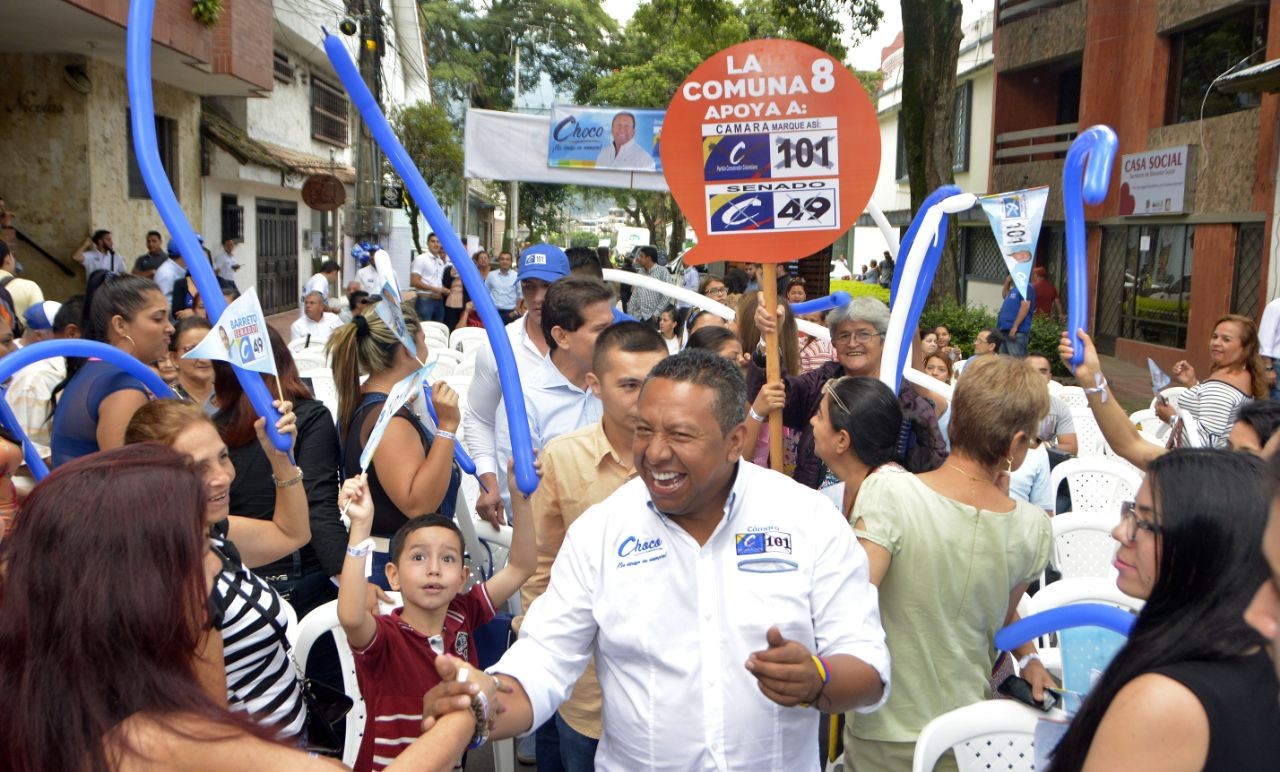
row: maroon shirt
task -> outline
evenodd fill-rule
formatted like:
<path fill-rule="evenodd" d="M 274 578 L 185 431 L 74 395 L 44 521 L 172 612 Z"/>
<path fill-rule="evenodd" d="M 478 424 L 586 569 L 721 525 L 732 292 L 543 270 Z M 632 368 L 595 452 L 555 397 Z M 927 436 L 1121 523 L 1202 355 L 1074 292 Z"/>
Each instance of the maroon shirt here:
<path fill-rule="evenodd" d="M 354 768 L 358 772 L 383 769 L 421 734 L 423 694 L 441 681 L 433 665 L 437 654 L 428 637 L 401 620 L 402 607 L 388 615 L 377 615 L 374 637 L 364 650 L 353 651 L 358 684 L 366 706 L 366 726 L 360 749 Z M 441 639 L 444 652 L 466 660 L 478 668 L 473 631 L 493 619 L 495 612 L 484 585 L 478 582 L 469 591 L 454 597 L 446 613 Z"/>

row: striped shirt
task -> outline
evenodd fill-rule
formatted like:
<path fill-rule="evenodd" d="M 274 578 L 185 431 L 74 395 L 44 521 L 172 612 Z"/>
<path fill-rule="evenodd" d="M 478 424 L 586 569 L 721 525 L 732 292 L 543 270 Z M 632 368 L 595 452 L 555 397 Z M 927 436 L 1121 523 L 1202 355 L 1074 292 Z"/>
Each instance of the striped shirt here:
<path fill-rule="evenodd" d="M 1227 447 L 1227 439 L 1235 420 L 1240 405 L 1252 398 L 1224 380 L 1211 379 L 1202 381 L 1178 397 L 1178 405 L 1192 414 L 1199 424 L 1201 439 L 1206 447 L 1223 448 Z"/>
<path fill-rule="evenodd" d="M 433 663 L 437 655 L 446 652 L 480 666 L 473 640 L 473 631 L 492 619 L 495 612 L 484 585 L 478 582 L 469 591 L 459 594 L 450 602 L 440 635 L 429 636 L 415 629 L 401 618 L 402 608 L 376 617 L 374 637 L 363 650 L 353 650 L 358 684 L 366 705 L 367 713 L 364 735 L 354 768 L 358 772 L 383 769 L 421 735 L 422 696 L 441 681 Z"/>
<path fill-rule="evenodd" d="M 306 714 L 297 672 L 286 645 L 277 631 L 286 629 L 289 623 L 282 599 L 266 582 L 251 572 L 241 561 L 233 544 L 226 540 L 226 520 L 211 528 L 211 541 L 214 549 L 222 559 L 224 569 L 217 575 L 210 601 L 214 626 L 222 633 L 227 684 L 228 709 L 248 713 L 258 724 L 278 728 L 280 738 L 293 738 L 301 735 Z"/>

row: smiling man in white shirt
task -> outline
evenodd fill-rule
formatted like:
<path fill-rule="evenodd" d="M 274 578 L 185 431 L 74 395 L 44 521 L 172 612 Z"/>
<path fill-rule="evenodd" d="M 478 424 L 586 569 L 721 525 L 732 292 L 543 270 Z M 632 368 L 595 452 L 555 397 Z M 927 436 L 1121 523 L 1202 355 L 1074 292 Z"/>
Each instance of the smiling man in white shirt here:
<path fill-rule="evenodd" d="M 603 696 L 603 731 L 595 762 L 599 770 L 785 769 L 819 771 L 816 711 L 874 710 L 888 696 L 890 663 L 866 556 L 843 518 L 826 497 L 783 476 L 741 460 L 745 438 L 746 384 L 738 367 L 708 352 L 688 351 L 665 359 L 650 373 L 637 404 L 633 452 L 638 476 L 573 523 L 552 567 L 549 588 L 527 611 L 519 640 L 492 669 L 510 690 L 492 734 L 496 739 L 525 732 L 554 714 L 594 653 Z M 445 680 L 452 678 L 457 661 L 441 657 L 436 666 Z M 428 716 L 456 709 L 448 699 L 426 705 Z"/>
<path fill-rule="evenodd" d="M 652 171 L 656 169 L 656 164 L 652 155 L 635 142 L 636 122 L 634 114 L 622 110 L 613 117 L 611 125 L 612 142 L 604 147 L 599 153 L 595 163 L 595 167 Z"/>

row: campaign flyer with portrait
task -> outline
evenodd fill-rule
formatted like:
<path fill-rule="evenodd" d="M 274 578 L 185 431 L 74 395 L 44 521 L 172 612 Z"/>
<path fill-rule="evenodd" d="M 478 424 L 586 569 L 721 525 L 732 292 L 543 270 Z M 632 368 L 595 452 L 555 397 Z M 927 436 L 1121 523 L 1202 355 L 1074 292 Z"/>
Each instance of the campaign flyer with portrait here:
<path fill-rule="evenodd" d="M 213 327 L 200 343 L 182 357 L 189 359 L 205 359 L 225 361 L 248 370 L 276 376 L 276 366 L 265 320 L 254 288 L 250 287 L 238 298 L 228 305 Z"/>
<path fill-rule="evenodd" d="M 709 58 L 684 81 L 667 109 L 661 156 L 667 183 L 700 241 L 685 258 L 690 265 L 721 259 L 725 253 L 752 262 L 785 262 L 821 251 L 854 224 L 873 192 L 880 161 L 880 134 L 874 106 L 858 79 L 837 59 L 816 48 L 795 41 L 757 40 L 730 47 Z"/>
<path fill-rule="evenodd" d="M 551 115 L 548 154 L 548 167 L 591 168 L 640 172 L 661 172 L 660 143 L 664 119 L 663 110 L 553 105 Z"/>

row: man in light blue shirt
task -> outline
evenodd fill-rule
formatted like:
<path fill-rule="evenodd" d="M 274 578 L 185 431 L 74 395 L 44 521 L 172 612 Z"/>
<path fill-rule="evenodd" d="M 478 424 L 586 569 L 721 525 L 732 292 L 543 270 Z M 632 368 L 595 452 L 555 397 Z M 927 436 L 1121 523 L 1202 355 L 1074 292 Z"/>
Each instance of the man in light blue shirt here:
<path fill-rule="evenodd" d="M 549 287 L 542 309 L 541 328 L 550 351 L 542 366 L 528 376 L 522 385 L 532 439 L 537 448 L 554 438 L 599 420 L 602 415 L 602 404 L 589 387 L 586 376 L 591 370 L 596 337 L 613 323 L 612 292 L 604 283 L 591 278 L 572 276 L 556 282 Z"/>
<path fill-rule="evenodd" d="M 518 274 L 512 270 L 512 254 L 505 250 L 499 253 L 498 265 L 499 271 L 491 271 L 485 280 L 485 284 L 504 322 L 509 323 L 516 318 L 515 310 L 518 303 L 519 288 L 518 283 Z"/>

